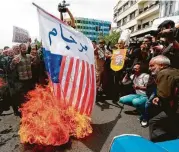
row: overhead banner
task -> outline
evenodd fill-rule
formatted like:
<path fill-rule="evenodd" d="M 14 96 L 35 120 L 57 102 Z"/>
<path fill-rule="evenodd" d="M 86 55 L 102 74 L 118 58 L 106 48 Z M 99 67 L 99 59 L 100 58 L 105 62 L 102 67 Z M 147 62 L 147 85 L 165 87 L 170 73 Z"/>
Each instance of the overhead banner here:
<path fill-rule="evenodd" d="M 12 42 L 21 43 L 27 43 L 30 36 L 29 37 L 29 32 L 28 31 L 24 29 L 19 27 L 13 26 L 13 37 Z"/>

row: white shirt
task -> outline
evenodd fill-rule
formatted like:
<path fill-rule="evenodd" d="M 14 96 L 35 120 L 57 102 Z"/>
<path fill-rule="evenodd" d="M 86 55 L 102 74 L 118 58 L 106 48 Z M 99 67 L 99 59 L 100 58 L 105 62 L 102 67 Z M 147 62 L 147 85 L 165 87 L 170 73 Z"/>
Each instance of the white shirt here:
<path fill-rule="evenodd" d="M 138 76 L 135 76 L 135 79 L 134 76 L 135 75 L 131 75 L 130 77 L 132 81 L 133 80 L 134 85 L 137 86 L 142 87 L 146 87 L 149 79 L 149 74 L 143 73 Z M 136 92 L 136 94 L 139 94 L 146 95 L 146 91 L 137 89 Z"/>

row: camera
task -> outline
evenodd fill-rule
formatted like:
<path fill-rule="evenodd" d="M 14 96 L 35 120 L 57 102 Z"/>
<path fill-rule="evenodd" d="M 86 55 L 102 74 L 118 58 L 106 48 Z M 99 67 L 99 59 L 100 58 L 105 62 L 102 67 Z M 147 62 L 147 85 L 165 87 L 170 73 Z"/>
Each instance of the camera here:
<path fill-rule="evenodd" d="M 67 12 L 66 11 L 67 6 L 70 6 L 70 4 L 67 4 L 65 0 L 63 0 L 61 4 L 60 2 L 58 6 L 58 11 L 63 13 Z"/>
<path fill-rule="evenodd" d="M 126 74 L 128 74 L 129 77 L 131 75 L 134 74 L 135 70 L 134 72 L 133 68 L 126 68 L 123 73 Z"/>

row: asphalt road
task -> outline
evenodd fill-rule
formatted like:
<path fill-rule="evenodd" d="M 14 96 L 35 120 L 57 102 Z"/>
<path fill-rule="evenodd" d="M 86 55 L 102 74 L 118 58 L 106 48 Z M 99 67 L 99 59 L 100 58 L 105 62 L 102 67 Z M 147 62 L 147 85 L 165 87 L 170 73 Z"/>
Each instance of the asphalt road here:
<path fill-rule="evenodd" d="M 135 110 L 131 107 L 125 106 L 120 116 L 120 112 L 121 108 L 110 101 L 106 101 L 104 102 L 100 102 L 96 104 L 93 111 L 92 118 L 93 134 L 85 139 L 79 141 L 79 140 L 72 139 L 69 143 L 63 146 L 59 147 L 45 147 L 33 145 L 24 145 L 20 144 L 18 133 L 19 123 L 20 119 L 12 114 L 12 110 L 5 112 L 0 117 L 0 152 L 108 152 L 112 140 L 115 136 L 123 134 L 137 134 L 142 136 L 148 139 L 148 128 L 142 128 L 138 120 L 137 121 L 138 115 L 132 115 L 126 114 L 126 110 L 127 111 Z"/>

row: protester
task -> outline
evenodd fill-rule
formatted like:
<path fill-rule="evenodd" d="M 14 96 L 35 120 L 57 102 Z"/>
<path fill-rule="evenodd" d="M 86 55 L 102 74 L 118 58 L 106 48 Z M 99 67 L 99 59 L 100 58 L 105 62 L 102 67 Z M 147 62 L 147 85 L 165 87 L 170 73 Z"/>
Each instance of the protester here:
<path fill-rule="evenodd" d="M 96 85 L 97 95 L 101 96 L 102 94 L 108 97 L 116 104 L 120 103 L 132 106 L 140 113 L 140 123 L 142 127 L 147 127 L 149 124 L 149 129 L 150 139 L 155 142 L 179 138 L 179 117 L 177 113 L 178 103 L 178 99 L 176 96 L 177 91 L 175 90 L 178 82 L 179 72 L 179 54 L 178 31 L 173 21 L 168 20 L 160 24 L 154 36 L 148 35 L 144 36 L 143 41 L 132 44 L 129 44 L 130 31 L 128 30 L 122 36 L 115 46 L 115 49 L 127 49 L 127 55 L 125 59 L 125 64 L 122 70 L 118 72 L 112 71 L 110 66 L 111 64 L 112 52 L 114 47 L 109 42 L 106 47 L 106 42 L 101 38 L 98 43 L 96 41 L 92 41 L 94 50 L 96 77 Z M 34 88 L 36 84 L 47 84 L 47 75 L 45 71 L 45 65 L 43 59 L 43 47 L 41 46 L 38 48 L 36 44 L 32 42 L 30 38 L 26 44 L 14 45 L 12 49 L 7 46 L 3 49 L 0 55 L 0 77 L 3 81 L 4 85 L 0 87 L 0 100 L 4 103 L 0 102 L 0 115 L 4 110 L 8 110 L 11 105 L 15 116 L 20 116 L 19 108 L 24 101 L 24 97 L 28 91 Z M 66 12 L 69 14 L 71 21 L 67 20 L 65 22 L 72 27 L 75 28 L 75 21 L 73 15 L 67 7 Z M 63 21 L 63 14 L 61 13 L 61 18 Z M 127 85 L 132 87 L 127 87 Z"/>
<path fill-rule="evenodd" d="M 74 28 L 76 28 L 75 24 L 75 20 L 72 13 L 71 12 L 68 8 L 65 8 L 65 12 L 68 13 L 68 14 L 70 18 L 70 20 L 64 20 L 63 17 L 63 12 L 64 14 L 63 10 L 59 9 L 60 13 L 60 19 L 63 21 L 65 21 L 65 23 Z"/>
<path fill-rule="evenodd" d="M 25 99 L 24 98 L 26 93 L 33 88 L 32 81 L 32 70 L 31 65 L 33 62 L 33 57 L 32 59 L 31 55 L 27 54 L 27 48 L 26 44 L 21 44 L 19 45 L 20 49 L 20 54 L 16 56 L 15 57 L 12 61 L 10 65 L 11 70 L 16 70 L 18 74 L 18 79 L 19 83 L 18 86 L 19 90 L 17 92 L 20 94 L 17 94 L 17 100 L 19 104 L 18 106 L 20 106 L 20 104 L 24 102 Z"/>
<path fill-rule="evenodd" d="M 96 85 L 97 93 L 101 92 L 102 90 L 102 75 L 104 71 L 104 66 L 106 57 L 105 59 L 105 50 L 106 52 L 105 46 L 105 42 L 104 40 L 100 40 L 99 43 L 99 44 L 96 50 L 95 51 L 96 65 L 95 64 L 96 74 Z"/>
<path fill-rule="evenodd" d="M 156 57 L 155 57 L 151 60 L 149 64 L 149 68 L 152 73 L 152 74 L 157 76 L 156 80 L 157 84 L 157 94 L 156 98 L 153 99 L 153 104 L 157 106 L 156 114 L 153 117 L 149 122 L 150 138 L 152 141 L 157 142 L 168 140 L 175 139 L 179 137 L 179 118 L 176 112 L 176 111 L 178 107 L 178 100 L 175 96 L 175 90 L 174 86 L 177 81 L 179 74 L 179 70 L 171 68 L 170 67 L 170 59 L 166 57 L 161 55 Z"/>
<path fill-rule="evenodd" d="M 31 47 L 31 52 L 30 53 L 31 57 L 33 60 L 31 68 L 32 68 L 32 82 L 34 85 L 39 82 L 40 70 L 40 58 L 38 54 L 37 46 L 34 44 L 32 44 Z"/>
<path fill-rule="evenodd" d="M 20 51 L 19 45 L 15 45 L 13 46 L 14 54 L 17 55 L 21 52 Z"/>

